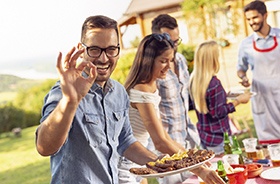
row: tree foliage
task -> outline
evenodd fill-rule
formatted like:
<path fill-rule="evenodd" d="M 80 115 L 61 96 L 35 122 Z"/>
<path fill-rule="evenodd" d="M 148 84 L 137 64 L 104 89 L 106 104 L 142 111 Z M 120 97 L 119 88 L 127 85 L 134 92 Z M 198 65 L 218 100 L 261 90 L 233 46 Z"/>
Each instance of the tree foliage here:
<path fill-rule="evenodd" d="M 119 60 L 115 70 L 114 71 L 111 77 L 116 80 L 122 84 L 124 84 L 126 78 L 132 65 L 136 52 L 135 51 L 131 51 L 124 54 L 122 55 Z"/>
<path fill-rule="evenodd" d="M 14 128 L 16 127 L 20 127 L 23 125 L 25 121 L 24 116 L 24 111 L 13 106 L 12 103 L 9 103 L 4 106 L 0 107 L 0 132 L 6 132 L 10 131 Z"/>
<path fill-rule="evenodd" d="M 56 80 L 47 80 L 38 85 L 33 86 L 25 90 L 19 90 L 16 97 L 14 101 L 5 104 L 0 107 L 0 132 L 6 132 L 11 131 L 14 127 L 19 127 L 23 128 L 38 125 L 41 115 L 41 109 L 43 105 L 43 101 L 44 97 L 50 89 L 54 84 Z"/>
<path fill-rule="evenodd" d="M 194 58 L 195 49 L 196 45 L 188 44 L 180 44 L 178 48 L 178 52 L 182 54 L 186 58 L 187 62 L 188 70 L 190 74 L 193 70 L 193 66 Z"/>
<path fill-rule="evenodd" d="M 197 26 L 199 32 L 202 32 L 204 36 L 204 39 L 210 39 L 217 38 L 217 32 L 216 28 L 217 26 L 217 22 L 215 19 L 219 16 L 225 16 L 227 11 L 230 9 L 231 13 L 232 16 L 230 17 L 231 21 L 232 27 L 230 30 L 232 34 L 236 35 L 239 28 L 239 26 L 236 20 L 240 19 L 240 14 L 238 13 L 238 9 L 239 7 L 240 9 L 241 5 L 238 1 L 220 0 L 196 0 L 188 1 L 190 0 L 185 0 L 182 4 L 182 8 L 185 16 L 191 26 Z M 226 29 L 224 30 L 228 30 L 230 29 Z M 229 4 L 230 1 L 230 6 Z"/>
<path fill-rule="evenodd" d="M 47 80 L 43 82 L 39 85 L 34 86 L 26 90 L 19 90 L 15 100 L 14 103 L 15 106 L 21 108 L 22 108 L 26 111 L 33 111 L 36 113 L 40 113 L 42 108 L 43 102 L 44 97 L 54 84 L 55 84 L 56 80 L 52 80 L 54 79 L 50 80 Z"/>
<path fill-rule="evenodd" d="M 140 39 L 137 35 L 134 40 L 130 41 L 130 44 L 132 48 L 137 48 L 141 40 Z"/>

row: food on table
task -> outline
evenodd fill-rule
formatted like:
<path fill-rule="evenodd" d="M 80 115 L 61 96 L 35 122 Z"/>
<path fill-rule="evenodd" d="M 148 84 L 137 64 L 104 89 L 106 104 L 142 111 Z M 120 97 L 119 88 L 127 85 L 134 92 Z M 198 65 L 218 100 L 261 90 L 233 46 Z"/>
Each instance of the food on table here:
<path fill-rule="evenodd" d="M 237 167 L 233 169 L 234 174 L 235 173 L 239 172 L 243 172 L 244 170 L 245 169 L 241 167 Z"/>
<path fill-rule="evenodd" d="M 144 171 L 145 172 L 144 174 L 149 174 L 165 172 L 171 171 L 179 169 L 188 167 L 204 161 L 210 158 L 214 155 L 214 152 L 210 150 L 204 150 L 190 149 L 184 152 L 179 152 L 171 156 L 167 155 L 161 159 L 158 160 L 154 162 L 150 162 L 146 163 L 146 168 L 132 168 L 131 167 L 130 172 L 135 174 L 142 175 Z"/>
<path fill-rule="evenodd" d="M 247 180 L 248 176 L 247 168 L 246 165 L 234 164 L 235 165 L 231 165 L 233 169 L 233 172 L 231 173 L 227 173 L 227 178 L 228 176 L 229 182 L 231 184 L 245 184 Z"/>
<path fill-rule="evenodd" d="M 255 163 L 250 163 L 252 164 L 248 164 L 246 165 L 248 172 L 248 178 L 251 178 L 259 176 L 263 170 L 263 166 L 261 164 Z"/>
<path fill-rule="evenodd" d="M 247 168 L 249 171 L 258 169 L 259 168 L 257 164 L 249 164 L 248 163 Z"/>

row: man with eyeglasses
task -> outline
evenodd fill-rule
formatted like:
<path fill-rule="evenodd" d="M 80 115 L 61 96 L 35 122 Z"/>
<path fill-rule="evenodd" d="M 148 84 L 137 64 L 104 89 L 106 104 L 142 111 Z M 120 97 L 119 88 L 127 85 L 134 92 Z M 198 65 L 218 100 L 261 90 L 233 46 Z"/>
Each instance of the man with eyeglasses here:
<path fill-rule="evenodd" d="M 152 20 L 152 29 L 151 27 L 153 33 L 168 33 L 175 44 L 175 60 L 170 65 L 170 69 L 167 74 L 165 79 L 157 79 L 157 85 L 161 99 L 160 106 L 161 117 L 163 125 L 170 136 L 174 140 L 182 145 L 187 149 L 193 148 L 200 145 L 200 140 L 199 135 L 195 126 L 191 121 L 188 116 L 189 104 L 189 93 L 188 91 L 189 75 L 186 58 L 181 54 L 177 52 L 177 48 L 180 44 L 182 40 L 179 36 L 179 30 L 177 20 L 173 17 L 167 14 L 160 14 Z M 158 182 L 169 183 L 174 183 L 183 181 L 190 176 L 188 173 L 184 173 L 162 178 Z"/>
<path fill-rule="evenodd" d="M 118 183 L 118 171 L 117 166 L 119 154 L 141 165 L 157 159 L 156 155 L 149 151 L 138 142 L 133 135 L 129 120 L 128 112 L 129 106 L 129 98 L 123 86 L 109 77 L 115 68 L 119 57 L 119 35 L 116 21 L 107 17 L 99 15 L 88 17 L 85 21 L 82 27 L 81 41 L 78 45 L 78 51 L 73 47 L 63 61 L 61 52 L 57 60 L 57 69 L 60 79 L 52 88 L 45 98 L 42 113 L 41 123 L 36 131 L 36 147 L 38 152 L 44 156 L 51 156 L 51 160 L 52 184 L 64 183 L 69 184 L 73 183 L 90 184 L 95 183 L 114 184 Z M 78 57 L 83 61 L 77 63 Z"/>
<path fill-rule="evenodd" d="M 244 7 L 244 11 L 245 17 L 254 32 L 242 41 L 239 48 L 237 70 L 238 77 L 242 80 L 241 83 L 244 87 L 250 87 L 250 83 L 246 74 L 250 66 L 252 73 L 252 82 L 251 91 L 258 93 L 251 98 L 252 110 L 254 123 L 257 135 L 260 143 L 265 144 L 276 143 L 280 142 L 280 74 L 280 29 L 271 27 L 267 22 L 268 15 L 265 3 L 262 1 L 253 1 Z"/>

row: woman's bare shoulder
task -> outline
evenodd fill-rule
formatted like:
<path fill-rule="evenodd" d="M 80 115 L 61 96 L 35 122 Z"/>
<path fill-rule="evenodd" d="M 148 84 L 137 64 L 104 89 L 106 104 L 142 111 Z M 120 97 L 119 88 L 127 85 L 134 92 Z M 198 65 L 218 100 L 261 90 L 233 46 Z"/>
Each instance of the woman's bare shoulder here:
<path fill-rule="evenodd" d="M 152 87 L 147 84 L 136 84 L 133 88 L 133 89 L 144 92 L 152 92 L 154 91 L 150 88 Z"/>

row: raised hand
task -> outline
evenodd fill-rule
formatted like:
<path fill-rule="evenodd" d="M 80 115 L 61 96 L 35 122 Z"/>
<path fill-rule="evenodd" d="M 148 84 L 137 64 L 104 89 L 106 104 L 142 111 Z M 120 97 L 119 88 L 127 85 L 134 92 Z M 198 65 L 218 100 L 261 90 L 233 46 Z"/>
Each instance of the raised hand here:
<path fill-rule="evenodd" d="M 241 84 L 245 87 L 249 87 L 250 85 L 250 83 L 247 77 L 245 76 L 241 79 L 243 80 L 239 83 Z"/>
<path fill-rule="evenodd" d="M 88 92 L 90 88 L 94 82 L 97 76 L 96 66 L 91 63 L 91 62 L 83 60 L 81 63 L 77 64 L 77 60 L 79 57 L 84 51 L 84 49 L 79 50 L 75 52 L 75 47 L 73 47 L 67 54 L 64 60 L 64 62 L 62 62 L 62 55 L 60 52 L 57 59 L 57 63 L 56 67 L 59 74 L 63 96 L 65 98 L 70 102 L 76 102 L 78 103 Z M 82 75 L 83 70 L 87 67 L 89 70 L 89 76 L 85 78 Z"/>

